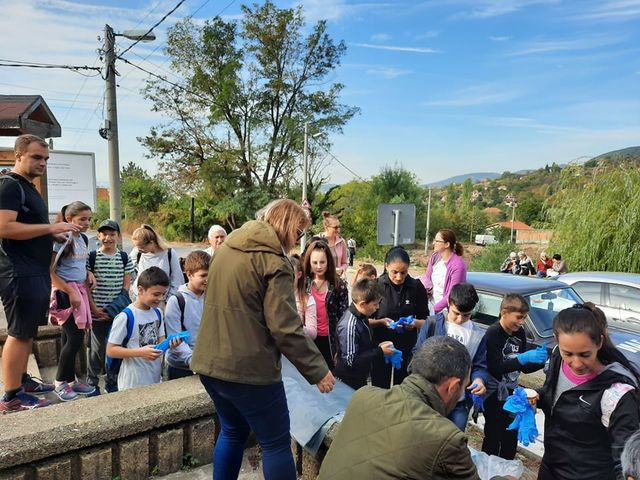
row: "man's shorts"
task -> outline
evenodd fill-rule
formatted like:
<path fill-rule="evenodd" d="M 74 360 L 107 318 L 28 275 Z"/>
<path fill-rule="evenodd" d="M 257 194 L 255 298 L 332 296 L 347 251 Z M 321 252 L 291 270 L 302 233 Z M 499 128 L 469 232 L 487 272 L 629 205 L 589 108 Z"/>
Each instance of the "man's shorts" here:
<path fill-rule="evenodd" d="M 38 327 L 47 324 L 51 289 L 51 280 L 49 274 L 44 276 L 0 278 L 0 293 L 7 321 L 9 336 L 20 339 L 31 339 L 37 337 Z"/>

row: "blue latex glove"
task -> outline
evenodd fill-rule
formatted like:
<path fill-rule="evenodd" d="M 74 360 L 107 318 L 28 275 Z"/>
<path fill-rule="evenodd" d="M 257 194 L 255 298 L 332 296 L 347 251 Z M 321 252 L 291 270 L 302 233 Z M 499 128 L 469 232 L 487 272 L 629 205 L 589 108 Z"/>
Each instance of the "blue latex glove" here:
<path fill-rule="evenodd" d="M 518 360 L 522 366 L 532 363 L 533 364 L 544 364 L 548 357 L 546 343 L 544 343 L 535 349 L 529 350 L 523 353 L 517 355 Z"/>
<path fill-rule="evenodd" d="M 402 353 L 401 351 L 394 348 L 393 347 L 393 352 L 391 355 L 387 356 L 384 357 L 385 363 L 391 363 L 394 369 L 400 369 L 402 361 Z"/>
<path fill-rule="evenodd" d="M 478 410 L 479 411 L 484 411 L 484 407 L 483 398 L 484 397 L 470 393 L 471 398 L 473 402 L 473 408 Z M 473 384 L 471 389 L 473 389 L 477 388 L 477 384 Z"/>
<path fill-rule="evenodd" d="M 507 430 L 518 430 L 518 441 L 527 447 L 530 443 L 535 443 L 535 440 L 539 433 L 535 421 L 535 413 L 533 408 L 528 402 L 525 391 L 522 387 L 517 387 L 512 395 L 508 397 L 503 407 L 505 410 L 516 414 L 514 420 L 507 428 Z"/>
<path fill-rule="evenodd" d="M 157 344 L 154 348 L 166 352 L 170 347 L 170 343 L 175 339 L 183 339 L 185 342 L 189 337 L 188 331 L 181 331 L 183 332 L 174 333 L 165 338 L 161 343 Z"/>
<path fill-rule="evenodd" d="M 402 328 L 406 325 L 412 325 L 414 321 L 414 317 L 412 316 L 409 316 L 405 317 L 401 317 L 396 321 L 391 322 L 388 324 L 389 328 L 396 330 L 399 332 L 404 332 L 404 328 Z"/>

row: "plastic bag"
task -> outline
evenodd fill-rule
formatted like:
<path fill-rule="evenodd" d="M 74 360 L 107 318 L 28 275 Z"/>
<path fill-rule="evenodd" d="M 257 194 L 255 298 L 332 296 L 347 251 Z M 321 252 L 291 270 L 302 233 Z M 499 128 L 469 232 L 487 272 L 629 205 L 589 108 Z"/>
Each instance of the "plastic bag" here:
<path fill-rule="evenodd" d="M 493 455 L 489 455 L 483 452 L 478 451 L 468 446 L 473 461 L 478 471 L 478 474 L 481 480 L 489 480 L 496 476 L 504 476 L 509 475 L 519 479 L 522 475 L 524 471 L 523 463 L 519 460 L 506 460 L 500 457 Z"/>

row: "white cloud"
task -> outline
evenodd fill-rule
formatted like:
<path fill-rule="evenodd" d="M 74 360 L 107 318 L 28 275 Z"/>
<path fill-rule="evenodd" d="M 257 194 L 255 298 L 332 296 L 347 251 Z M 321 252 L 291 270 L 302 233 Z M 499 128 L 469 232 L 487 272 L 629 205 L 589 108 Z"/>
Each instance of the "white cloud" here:
<path fill-rule="evenodd" d="M 311 23 L 315 23 L 319 20 L 340 20 L 346 17 L 349 17 L 363 13 L 370 13 L 391 8 L 396 8 L 397 4 L 390 2 L 347 3 L 347 0 L 299 0 L 298 4 L 304 6 L 304 15 L 306 20 Z"/>
<path fill-rule="evenodd" d="M 590 6 L 583 7 L 583 13 L 575 16 L 576 19 L 603 21 L 628 21 L 640 17 L 640 0 L 599 0 Z"/>
<path fill-rule="evenodd" d="M 455 18 L 486 19 L 513 13 L 531 6 L 559 3 L 559 0 L 476 0 L 469 3 L 473 6 L 471 10 L 465 10 L 454 15 Z M 463 1 L 457 3 L 468 3 Z"/>
<path fill-rule="evenodd" d="M 561 51 L 571 51 L 590 50 L 619 43 L 623 40 L 618 37 L 593 37 L 589 38 L 581 38 L 565 40 L 554 40 L 531 42 L 523 46 L 519 49 L 508 55 L 510 56 L 523 56 L 541 53 L 547 53 Z"/>
<path fill-rule="evenodd" d="M 412 70 L 393 68 L 395 67 L 379 67 L 375 68 L 371 68 L 367 70 L 368 74 L 376 76 L 380 76 L 386 79 L 394 79 L 412 73 Z"/>
<path fill-rule="evenodd" d="M 520 92 L 515 91 L 511 91 L 503 86 L 491 85 L 478 85 L 465 88 L 454 93 L 445 98 L 428 101 L 421 104 L 424 106 L 450 107 L 468 107 L 506 103 L 515 99 L 521 96 Z"/>
<path fill-rule="evenodd" d="M 371 41 L 376 42 L 386 42 L 390 40 L 392 38 L 391 35 L 384 33 L 377 33 L 379 34 L 375 34 L 370 37 Z"/>
<path fill-rule="evenodd" d="M 489 36 L 489 39 L 496 42 L 502 42 L 507 41 L 511 39 L 511 36 Z"/>
<path fill-rule="evenodd" d="M 427 54 L 440 53 L 438 50 L 432 48 L 412 47 L 402 46 L 380 45 L 364 43 L 351 43 L 351 45 L 364 48 L 378 49 L 390 51 L 408 52 L 417 53 L 423 53 Z"/>

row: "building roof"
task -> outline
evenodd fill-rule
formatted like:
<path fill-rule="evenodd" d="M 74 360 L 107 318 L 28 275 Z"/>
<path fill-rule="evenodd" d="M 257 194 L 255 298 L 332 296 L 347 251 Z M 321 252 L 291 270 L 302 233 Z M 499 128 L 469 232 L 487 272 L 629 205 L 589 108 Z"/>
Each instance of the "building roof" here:
<path fill-rule="evenodd" d="M 61 127 L 60 125 L 42 97 L 38 95 L 0 95 L 0 136 L 18 136 L 24 134 L 32 134 L 37 135 L 42 138 L 61 137 Z"/>
<path fill-rule="evenodd" d="M 503 212 L 498 208 L 496 207 L 487 207 L 483 210 L 486 214 L 491 215 L 498 215 Z"/>
<path fill-rule="evenodd" d="M 525 223 L 520 221 L 513 221 L 513 229 L 516 230 L 533 230 L 533 228 Z M 511 229 L 512 223 L 509 219 L 508 221 L 503 221 L 492 224 L 487 227 L 489 229 L 499 226 L 507 229 Z"/>

